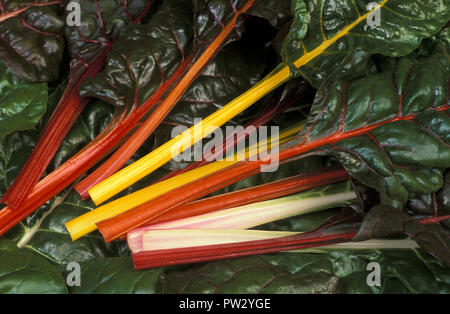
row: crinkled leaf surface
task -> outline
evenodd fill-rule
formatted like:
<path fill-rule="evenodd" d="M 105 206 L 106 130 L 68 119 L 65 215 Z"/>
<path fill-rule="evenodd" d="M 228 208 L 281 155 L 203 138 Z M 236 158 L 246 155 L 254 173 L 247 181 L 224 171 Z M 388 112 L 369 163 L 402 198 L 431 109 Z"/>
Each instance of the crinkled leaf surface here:
<path fill-rule="evenodd" d="M 36 0 L 38 1 L 10 0 L 2 0 L 0 3 L 0 57 L 15 76 L 28 81 L 55 81 L 60 75 L 60 63 L 62 59 L 65 44 L 63 35 L 64 21 L 62 16 L 58 15 L 57 10 L 62 1 Z"/>
<path fill-rule="evenodd" d="M 430 217 L 437 216 L 441 216 L 450 215 L 450 175 L 449 171 L 447 171 L 444 178 L 444 185 L 439 191 L 429 194 L 425 194 L 417 195 L 410 199 L 406 205 L 405 210 L 408 214 L 413 215 L 418 215 L 422 216 L 425 215 Z M 450 230 L 450 221 L 445 221 L 444 219 L 440 224 Z"/>
<path fill-rule="evenodd" d="M 38 137 L 38 132 L 31 130 L 26 130 L 28 131 L 15 132 L 5 137 L 2 143 L 0 143 L 0 194 L 2 196 L 15 178 L 26 161 L 28 154 L 34 147 Z"/>
<path fill-rule="evenodd" d="M 231 54 L 229 51 L 224 51 L 217 56 L 214 60 L 209 63 L 203 71 L 191 85 L 177 104 L 162 123 L 155 131 L 155 137 L 154 147 L 158 147 L 177 134 L 172 134 L 175 126 L 189 128 L 199 119 L 205 118 L 226 104 L 248 88 L 261 77 L 262 71 L 260 64 L 247 60 L 240 55 L 238 50 Z M 170 170 L 177 170 L 182 168 L 187 164 L 184 162 L 178 162 L 172 161 L 163 167 Z M 244 112 L 228 123 L 228 125 L 235 125 L 242 121 L 252 113 Z M 218 140 L 212 135 L 209 139 L 205 139 L 204 144 L 212 140 Z M 192 153 L 197 148 L 193 147 Z M 225 137 L 225 129 L 223 134 Z"/>
<path fill-rule="evenodd" d="M 120 32 L 127 24 L 143 18 L 142 14 L 145 8 L 151 4 L 152 0 L 105 0 L 101 1 L 81 0 L 70 1 L 78 4 L 81 10 L 80 15 L 80 26 L 66 24 L 65 29 L 65 33 L 68 43 L 68 48 L 72 58 L 77 62 L 92 62 L 98 54 L 104 50 L 105 46 L 118 36 Z"/>
<path fill-rule="evenodd" d="M 386 238 L 393 235 L 404 234 L 411 236 L 421 247 L 446 264 L 450 266 L 450 245 L 449 234 L 437 226 L 424 226 L 407 214 L 397 209 L 390 206 L 379 205 L 374 207 L 367 213 L 361 226 L 354 240 L 359 241 L 375 238 Z"/>
<path fill-rule="evenodd" d="M 449 1 L 433 0 L 317 0 L 308 1 L 295 0 L 292 4 L 294 19 L 291 30 L 283 44 L 282 58 L 285 63 L 291 64 L 326 41 L 344 35 L 332 45 L 294 73 L 296 75 L 300 74 L 317 87 L 327 78 L 331 71 L 339 64 L 346 65 L 340 68 L 340 75 L 347 76 L 353 76 L 367 71 L 368 56 L 372 54 L 380 54 L 397 57 L 407 55 L 420 45 L 421 40 L 438 32 L 450 19 Z M 365 18 L 366 14 L 371 11 L 373 3 L 380 3 L 381 7 L 375 14 L 380 14 L 380 25 L 374 23 L 375 19 L 374 15 Z M 348 31 L 348 26 L 354 26 Z"/>
<path fill-rule="evenodd" d="M 118 106 L 127 106 L 140 105 L 156 92 L 161 86 L 171 78 L 183 62 L 189 58 L 191 64 L 206 50 L 227 25 L 245 5 L 254 1 L 246 0 L 231 1 L 225 0 L 201 1 L 165 0 L 159 9 L 151 17 L 146 25 L 131 25 L 123 30 L 120 39 L 114 46 L 110 54 L 104 71 L 93 79 L 87 80 L 82 86 L 80 91 L 83 96 L 91 96 L 99 98 Z M 266 18 L 275 25 L 283 24 L 291 16 L 285 2 L 281 2 L 262 0 L 256 0 L 247 13 Z M 243 16 L 240 16 L 233 31 L 223 44 L 224 45 L 239 38 L 243 30 Z M 232 63 L 229 68 L 238 71 L 240 75 L 245 74 L 245 69 L 236 69 Z"/>
<path fill-rule="evenodd" d="M 217 36 L 222 30 L 226 24 L 232 20 L 238 11 L 242 9 L 245 5 L 252 4 L 246 13 L 247 14 L 260 17 L 265 19 L 272 25 L 279 28 L 291 18 L 290 1 L 264 0 L 213 0 L 194 0 L 193 5 L 195 17 L 195 27 L 196 45 L 199 45 L 200 51 L 207 47 Z M 224 44 L 228 43 L 241 37 L 245 27 L 245 15 L 238 18 L 235 28 Z"/>
<path fill-rule="evenodd" d="M 261 17 L 269 21 L 272 26 L 276 27 L 281 27 L 292 18 L 291 7 L 291 1 L 287 0 L 255 0 L 255 2 L 249 10 L 248 13 L 255 16 Z"/>
<path fill-rule="evenodd" d="M 116 257 L 114 258 L 99 258 L 92 261 L 81 263 L 81 285 L 78 287 L 73 287 L 69 288 L 70 293 L 80 294 L 107 293 L 123 293 L 127 294 L 134 293 L 144 293 L 149 294 L 158 292 L 157 282 L 163 271 L 163 268 L 141 271 L 135 271 L 131 258 L 127 257 Z"/>
<path fill-rule="evenodd" d="M 116 242 L 112 244 L 106 244 L 99 233 L 93 233 L 77 241 L 72 241 L 69 234 L 65 228 L 64 223 L 81 215 L 95 208 L 90 201 L 81 201 L 75 192 L 71 192 L 68 196 L 63 194 L 57 197 L 48 205 L 43 207 L 28 219 L 22 222 L 7 235 L 12 239 L 22 248 L 29 250 L 46 258 L 56 264 L 67 264 L 71 262 L 80 262 L 106 256 L 117 256 L 126 251 L 120 242 Z"/>
<path fill-rule="evenodd" d="M 448 269 L 437 263 L 432 258 L 418 251 L 411 250 L 389 251 L 352 251 L 342 250 L 320 254 L 298 253 L 284 253 L 249 257 L 209 263 L 203 266 L 199 265 L 187 270 L 168 272 L 160 280 L 162 288 L 161 292 L 182 293 L 321 293 L 337 292 L 356 293 L 448 293 L 450 288 L 448 274 Z M 369 287 L 366 282 L 368 273 L 366 267 L 369 262 L 378 262 L 381 267 L 381 287 Z"/>
<path fill-rule="evenodd" d="M 330 153 L 337 158 L 352 176 L 368 186 L 375 188 L 381 193 L 381 202 L 398 207 L 402 207 L 413 193 L 430 193 L 438 190 L 443 185 L 442 170 L 450 166 L 450 148 L 448 138 L 448 130 L 450 126 L 450 118 L 448 114 L 448 94 L 450 63 L 447 53 L 439 53 L 418 62 L 409 58 L 397 59 L 394 69 L 352 81 L 338 80 L 325 83 L 318 92 L 305 128 L 296 143 L 305 147 L 322 147 L 319 153 Z"/>
<path fill-rule="evenodd" d="M 184 59 L 188 57 L 192 44 L 193 31 L 192 27 L 193 19 L 192 13 L 188 1 L 172 0 L 166 0 L 162 6 L 152 17 L 147 25 L 131 25 L 124 30 L 120 39 L 114 46 L 108 58 L 104 71 L 92 79 L 86 80 L 80 90 L 81 96 L 91 96 L 99 98 L 117 106 L 125 106 L 130 108 L 134 105 L 140 105 L 158 90 L 161 85 L 172 76 Z"/>
<path fill-rule="evenodd" d="M 29 251 L 20 249 L 10 240 L 2 239 L 0 242 L 0 293 L 27 294 L 44 294 L 67 293 L 67 288 L 65 284 L 65 280 L 61 273 L 47 261 L 43 258 L 35 255 Z"/>
<path fill-rule="evenodd" d="M 11 73 L 0 60 L 0 142 L 2 142 L 5 136 L 15 131 L 30 129 L 34 127 L 45 113 L 47 106 L 47 83 L 28 83 L 20 80 Z"/>

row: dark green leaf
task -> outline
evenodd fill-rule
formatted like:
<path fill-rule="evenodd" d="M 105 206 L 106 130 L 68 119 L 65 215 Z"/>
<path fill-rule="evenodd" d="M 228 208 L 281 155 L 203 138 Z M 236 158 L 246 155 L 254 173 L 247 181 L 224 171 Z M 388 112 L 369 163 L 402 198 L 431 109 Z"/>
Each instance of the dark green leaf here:
<path fill-rule="evenodd" d="M 109 293 L 119 294 L 142 293 L 148 294 L 153 293 L 157 293 L 157 281 L 164 269 L 157 269 L 142 271 L 135 271 L 131 258 L 127 257 L 117 257 L 115 258 L 99 258 L 93 261 L 85 262 L 80 264 L 81 268 L 80 287 L 69 287 L 70 293 L 81 294 L 92 294 L 98 293 L 102 294 Z"/>
<path fill-rule="evenodd" d="M 5 137 L 2 143 L 0 143 L 0 195 L 3 195 L 17 175 L 27 159 L 28 154 L 34 147 L 38 137 L 38 132 L 31 130 L 27 130 L 29 131 L 15 132 Z"/>
<path fill-rule="evenodd" d="M 27 294 L 44 294 L 67 293 L 67 289 L 64 278 L 59 271 L 43 258 L 36 256 L 32 253 L 26 250 L 19 249 L 14 243 L 3 238 L 0 242 L 0 293 Z"/>
<path fill-rule="evenodd" d="M 105 244 L 103 239 L 98 232 L 91 234 L 76 241 L 72 241 L 64 225 L 68 221 L 86 213 L 94 208 L 93 204 L 89 201 L 81 201 L 75 191 L 68 195 L 62 195 L 57 197 L 51 202 L 49 206 L 45 206 L 33 215 L 33 219 L 28 219 L 20 223 L 9 235 L 17 243 L 19 247 L 27 249 L 43 256 L 54 263 L 61 264 L 66 264 L 72 262 L 80 262 L 106 256 L 117 256 L 121 251 L 120 243 Z"/>
<path fill-rule="evenodd" d="M 256 0 L 252 6 L 249 10 L 248 13 L 255 16 L 261 17 L 269 21 L 272 26 L 277 27 L 281 27 L 292 18 L 291 7 L 291 0 Z"/>
<path fill-rule="evenodd" d="M 447 171 L 444 178 L 444 185 L 439 191 L 429 194 L 425 194 L 417 195 L 410 199 L 405 207 L 407 214 L 433 217 L 437 217 L 441 216 L 450 215 L 450 172 Z M 440 223 L 449 230 L 450 224 L 450 220 L 445 221 L 445 220 Z"/>
<path fill-rule="evenodd" d="M 321 254 L 301 253 L 283 253 L 234 259 L 209 263 L 203 266 L 199 265 L 187 270 L 176 270 L 165 274 L 160 280 L 162 292 L 181 293 L 326 293 L 333 292 L 364 293 L 448 293 L 450 286 L 448 275 L 448 269 L 437 263 L 433 259 L 414 250 L 381 251 L 357 250 L 353 251 L 345 250 L 325 251 Z M 371 262 L 378 262 L 381 268 L 381 286 L 368 287 L 367 278 L 370 272 L 366 266 Z"/>
<path fill-rule="evenodd" d="M 20 0 L 0 0 L 0 56 L 11 71 L 15 75 L 20 78 L 29 81 L 55 81 L 60 75 L 60 63 L 62 59 L 64 47 L 64 38 L 62 33 L 64 25 L 63 18 L 57 14 L 58 5 L 52 4 L 46 5 L 47 0 L 28 1 Z"/>
<path fill-rule="evenodd" d="M 419 46 L 421 40 L 436 33 L 447 23 L 450 18 L 449 3 L 439 0 L 389 0 L 385 1 L 361 0 L 315 0 L 311 1 L 293 0 L 294 20 L 291 31 L 284 42 L 282 54 L 285 63 L 290 64 L 317 47 L 326 40 L 331 40 L 340 34 L 345 34 L 322 53 L 295 72 L 308 79 L 317 88 L 328 76 L 333 68 L 340 64 L 347 66 L 339 68 L 345 76 L 356 76 L 367 71 L 367 65 L 369 54 L 380 54 L 397 57 L 407 55 Z M 380 19 L 379 25 L 368 22 L 368 18 L 361 18 L 372 8 L 368 5 L 375 2 L 381 3 L 383 7 L 379 9 Z M 345 28 L 355 22 L 358 22 L 346 35 Z"/>
<path fill-rule="evenodd" d="M 80 26 L 65 25 L 65 33 L 68 43 L 69 52 L 72 58 L 77 62 L 92 62 L 98 54 L 102 52 L 110 41 L 118 37 L 121 30 L 129 23 L 141 18 L 141 15 L 146 7 L 153 1 L 149 0 L 105 0 L 101 1 L 81 0 L 70 1 L 79 4 L 81 10 L 80 15 Z"/>
<path fill-rule="evenodd" d="M 47 83 L 27 83 L 18 79 L 8 70 L 4 64 L 0 61 L 0 101 L 1 105 L 0 110 L 0 144 L 5 136 L 15 131 L 30 129 L 35 126 L 46 111 L 47 101 Z"/>
<path fill-rule="evenodd" d="M 450 166 L 450 149 L 448 136 L 450 125 L 450 117 L 447 112 L 450 75 L 450 62 L 447 54 L 442 53 L 424 59 L 419 62 L 406 58 L 396 60 L 395 69 L 352 81 L 336 80 L 323 85 L 318 92 L 305 128 L 297 142 L 301 145 L 316 147 L 323 146 L 319 153 L 330 153 L 337 158 L 353 177 L 365 184 L 378 190 L 381 194 L 381 202 L 399 207 L 403 206 L 413 193 L 430 193 L 438 190 L 443 185 L 442 170 Z"/>
<path fill-rule="evenodd" d="M 163 5 L 152 17 L 148 25 L 130 25 L 124 30 L 120 39 L 114 46 L 108 58 L 104 71 L 92 79 L 87 79 L 83 84 L 80 90 L 81 96 L 91 96 L 99 98 L 116 106 L 125 106 L 130 109 L 135 105 L 140 105 L 144 102 L 167 80 L 171 77 L 184 59 L 188 57 L 192 44 L 193 31 L 192 26 L 192 12 L 187 1 L 177 0 L 165 0 Z"/>
<path fill-rule="evenodd" d="M 407 214 L 398 209 L 385 205 L 380 205 L 373 208 L 367 213 L 361 226 L 357 234 L 353 240 L 360 241 L 376 238 L 386 238 L 393 235 L 404 234 L 411 236 L 421 247 L 446 264 L 450 266 L 450 242 L 448 234 L 437 226 L 424 226 Z"/>
<path fill-rule="evenodd" d="M 236 12 L 249 2 L 249 0 L 230 1 L 226 0 L 204 1 L 194 1 L 191 7 L 188 1 L 178 0 L 165 0 L 159 9 L 151 17 L 147 25 L 130 25 L 122 31 L 121 38 L 114 46 L 112 51 L 109 55 L 105 70 L 95 78 L 87 80 L 82 86 L 80 91 L 83 96 L 91 96 L 99 98 L 118 106 L 126 106 L 130 108 L 134 105 L 140 105 L 156 92 L 161 86 L 171 78 L 182 62 L 191 57 L 190 63 L 194 62 L 210 45 L 227 24 L 236 16 Z M 267 18 L 274 24 L 278 25 L 287 20 L 289 16 L 286 6 L 275 1 L 257 0 L 248 13 Z M 243 20 L 240 16 L 233 32 L 222 45 L 240 38 L 243 28 Z M 236 68 L 232 61 L 229 68 L 241 75 L 245 73 L 247 69 Z M 268 11 L 266 6 L 271 7 Z"/>

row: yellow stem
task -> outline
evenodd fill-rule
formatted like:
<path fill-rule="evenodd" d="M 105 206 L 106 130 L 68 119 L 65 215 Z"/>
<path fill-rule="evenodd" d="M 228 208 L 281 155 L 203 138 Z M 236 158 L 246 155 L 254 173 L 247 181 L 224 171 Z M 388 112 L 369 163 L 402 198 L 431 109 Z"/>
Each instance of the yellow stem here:
<path fill-rule="evenodd" d="M 229 161 L 225 160 L 221 161 L 216 161 L 201 167 L 189 171 L 168 179 L 149 186 L 149 187 L 142 189 L 106 204 L 95 209 L 66 223 L 65 226 L 74 241 L 84 235 L 97 229 L 96 223 L 113 217 L 119 214 L 135 207 L 169 191 L 206 176 L 239 162 L 237 157 L 241 153 L 237 152 L 233 161 Z M 280 134 L 279 140 L 276 144 L 283 143 L 289 140 L 302 129 L 303 123 L 287 129 Z M 247 148 L 244 157 L 247 158 L 259 152 L 263 149 L 271 149 L 271 138 L 265 142 L 258 143 L 258 149 L 254 146 Z M 262 149 L 259 149 L 261 145 Z"/>
<path fill-rule="evenodd" d="M 106 179 L 90 189 L 89 193 L 94 203 L 98 205 L 102 203 L 154 171 L 166 163 L 170 161 L 176 152 L 181 153 L 181 148 L 186 148 L 195 144 L 195 142 L 202 138 L 213 132 L 213 130 L 221 126 L 260 99 L 274 89 L 289 79 L 291 72 L 288 66 L 284 66 L 279 70 L 271 74 L 256 85 L 199 123 L 164 144 L 152 152 Z M 374 9 L 359 17 L 337 34 L 331 38 L 326 40 L 310 52 L 307 52 L 293 63 L 296 68 L 300 68 L 323 53 L 327 49 L 338 40 L 349 33 L 349 31 L 365 19 L 378 8 L 383 7 L 388 0 L 384 0 L 379 7 Z"/>

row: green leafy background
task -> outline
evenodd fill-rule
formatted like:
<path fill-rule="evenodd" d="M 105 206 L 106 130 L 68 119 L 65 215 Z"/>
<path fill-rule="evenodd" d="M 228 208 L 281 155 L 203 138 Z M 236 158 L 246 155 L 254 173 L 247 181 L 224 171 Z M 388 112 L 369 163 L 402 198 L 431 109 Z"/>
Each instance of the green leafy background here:
<path fill-rule="evenodd" d="M 0 293 L 450 293 L 450 269 L 423 249 L 383 250 L 316 250 L 287 252 L 204 263 L 135 271 L 126 242 L 120 240 L 107 245 L 97 231 L 73 243 L 64 227 L 65 222 L 93 209 L 93 202 L 81 200 L 73 190 L 67 189 L 24 220 L 0 239 Z M 344 90 L 349 104 L 347 129 L 363 123 L 371 92 L 376 91 L 373 121 L 378 121 L 397 113 L 399 88 L 403 93 L 404 113 L 421 112 L 448 100 L 449 62 L 449 27 L 439 31 L 448 21 L 448 1 L 407 1 L 391 0 L 381 13 L 388 25 L 380 30 L 370 29 L 366 38 L 359 38 L 363 25 L 297 73 L 313 86 L 306 87 L 317 96 L 294 105 L 272 123 L 286 126 L 307 118 L 312 105 L 307 124 L 312 124 L 323 105 L 328 115 L 308 137 L 321 136 L 336 129 L 336 112 L 340 112 Z M 205 117 L 224 105 L 256 82 L 280 61 L 288 63 L 299 57 L 299 39 L 309 50 L 323 40 L 322 32 L 329 37 L 357 16 L 357 9 L 364 13 L 368 1 L 325 0 L 291 1 L 257 0 L 249 15 L 239 20 L 238 27 L 229 42 L 191 86 L 171 113 L 128 163 L 146 154 L 168 139 L 168 131 L 175 125 L 191 126 L 195 117 Z M 129 18 L 117 1 L 104 1 L 101 9 L 108 13 L 106 35 L 99 32 L 94 7 L 83 4 L 87 20 L 81 34 L 95 40 L 106 40 L 122 31 L 123 36 L 110 55 L 104 72 L 84 85 L 81 92 L 99 99 L 90 103 L 77 120 L 46 171 L 51 172 L 91 141 L 107 124 L 120 106 L 130 105 L 136 91 L 141 104 L 162 81 L 156 62 L 162 62 L 168 75 L 180 62 L 179 48 L 167 52 L 155 44 L 156 54 L 151 52 L 140 39 L 147 36 L 174 43 L 173 34 L 169 36 L 167 26 L 171 21 L 182 36 L 186 53 L 201 51 L 219 29 L 214 13 L 222 12 L 223 21 L 229 19 L 230 1 L 185 1 L 157 1 L 154 12 L 145 17 L 143 25 L 131 25 L 124 29 L 124 22 Z M 367 159 L 377 155 L 377 171 L 386 171 L 387 183 L 357 167 L 351 156 L 337 153 L 336 147 L 326 147 L 310 156 L 281 166 L 278 172 L 257 175 L 227 187 L 218 193 L 236 190 L 319 168 L 340 161 L 360 184 L 364 183 L 368 195 L 380 195 L 383 203 L 403 207 L 410 217 L 449 214 L 450 177 L 444 175 L 449 161 L 447 149 L 438 140 L 409 126 L 398 131 L 411 137 L 397 136 L 379 128 L 373 135 L 383 143 L 395 141 L 398 145 L 387 151 L 394 161 L 414 168 L 412 173 L 391 165 L 380 149 L 359 138 L 336 144 L 341 148 L 356 150 Z M 42 72 L 14 56 L 0 66 L 0 195 L 4 193 L 25 162 L 66 83 L 59 67 L 48 67 Z M 335 209 L 282 220 L 257 228 L 270 230 L 309 231 L 340 210 Z M 97 52 L 98 46 L 80 42 L 80 34 L 66 28 L 69 53 L 89 59 Z M 432 116 L 426 113 L 416 118 L 420 123 L 431 125 L 446 144 L 449 124 L 448 116 Z M 244 124 L 266 105 L 275 103 L 281 96 L 277 90 L 234 119 L 230 124 Z M 438 159 L 429 159 L 420 148 L 412 158 L 397 152 L 399 144 L 413 150 L 419 136 L 421 143 L 441 152 Z M 172 162 L 135 186 L 128 188 L 122 195 L 143 187 L 170 171 L 184 167 L 183 163 Z M 81 267 L 81 286 L 67 286 L 66 280 L 69 262 L 79 262 Z M 378 262 L 381 267 L 381 286 L 369 286 L 366 282 L 369 262 Z M 46 8 L 47 26 L 63 37 L 63 29 L 52 8 Z M 276 33 L 291 29 L 280 55 L 276 54 Z M 60 65 L 62 48 L 57 41 L 53 55 L 45 55 L 41 67 L 49 60 Z M 129 1 L 133 18 L 144 5 L 146 1 Z M 363 223 L 360 240 L 379 230 Z M 409 226 L 406 230 L 392 229 L 388 232 L 408 231 L 413 238 L 418 228 Z M 388 207 L 402 223 L 403 212 Z M 299 78 L 289 89 L 307 84 Z M 7 50 L 0 44 L 0 56 L 4 61 Z M 175 7 L 168 19 L 163 18 L 166 9 Z M 21 35 L 37 40 L 28 30 Z M 0 24 L 0 33 L 10 24 Z M 238 8 L 246 1 L 235 1 Z M 292 11 L 298 15 L 291 21 Z M 449 233 L 444 229 L 443 238 Z"/>

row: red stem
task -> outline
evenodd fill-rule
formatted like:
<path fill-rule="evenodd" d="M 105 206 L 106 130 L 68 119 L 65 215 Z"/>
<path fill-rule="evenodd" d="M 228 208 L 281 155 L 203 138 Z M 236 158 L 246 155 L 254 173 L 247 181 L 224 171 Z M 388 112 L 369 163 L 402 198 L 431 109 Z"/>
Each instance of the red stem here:
<path fill-rule="evenodd" d="M 102 133 L 82 150 L 39 182 L 35 187 L 22 205 L 20 210 L 15 213 L 8 206 L 0 211 L 0 235 L 7 231 L 21 220 L 26 217 L 46 202 L 71 184 L 116 147 L 130 131 L 160 99 L 166 91 L 169 86 L 161 86 L 162 87 L 140 107 L 127 114 L 126 112 L 119 117 L 117 123 L 112 130 L 106 130 Z M 173 76 L 180 75 L 187 64 L 182 64 Z"/>
<path fill-rule="evenodd" d="M 332 234 L 332 235 L 313 232 L 272 239 L 213 245 L 150 251 L 143 251 L 133 255 L 133 261 L 136 269 L 140 269 L 198 262 L 202 262 L 262 254 L 293 250 L 305 248 L 322 246 L 350 241 L 358 232 L 354 231 Z"/>
<path fill-rule="evenodd" d="M 93 63 L 86 66 L 84 70 L 71 78 L 56 108 L 53 113 L 32 153 L 11 186 L 3 196 L 0 202 L 4 203 L 11 209 L 20 209 L 42 176 L 62 142 L 80 113 L 89 101 L 87 98 L 81 98 L 78 91 L 81 83 L 88 77 L 93 77 L 101 71 L 106 61 L 106 56 L 112 48 L 112 42 L 106 42 L 101 44 L 105 47 L 101 54 L 97 56 Z M 28 7 L 20 9 L 4 15 L 7 16 L 12 14 L 16 15 L 32 6 L 39 6 L 60 3 L 60 1 L 52 1 L 45 3 L 37 3 Z M 139 22 L 148 11 L 152 2 L 151 0 L 134 22 Z M 95 162 L 99 160 L 99 156 L 95 156 Z"/>
<path fill-rule="evenodd" d="M 9 206 L 3 208 L 0 212 L 0 236 L 69 185 L 107 154 L 136 126 L 145 114 L 144 109 L 124 120 L 124 116 L 117 122 L 115 118 L 99 136 L 68 161 L 43 179 L 37 182 L 45 169 L 44 164 L 48 164 L 55 152 L 56 142 L 55 138 L 67 132 L 88 100 L 79 98 L 78 88 L 84 78 L 94 76 L 102 69 L 106 59 L 106 54 L 112 49 L 112 43 L 103 43 L 105 48 L 92 64 L 82 71 L 77 71 L 78 75 L 69 81 L 58 105 L 54 112 L 35 149 L 17 178 L 11 187 L 19 192 L 10 192 L 14 199 L 23 198 L 19 210 L 14 210 Z M 139 22 L 148 11 L 150 7 L 151 1 L 134 22 Z M 33 181 L 23 173 L 27 171 L 33 172 Z M 53 129 L 51 125 L 59 124 L 58 118 L 66 128 L 60 126 Z M 47 159 L 41 163 L 37 162 L 39 158 Z M 7 200 L 11 197 L 6 194 L 2 197 Z M 26 188 L 19 188 L 22 184 Z M 20 206 L 15 206 L 11 203 L 15 209 Z M 51 147 L 47 151 L 47 145 Z M 9 201 L 1 200 L 9 204 Z M 31 166 L 36 164 L 40 167 Z"/>
<path fill-rule="evenodd" d="M 195 200 L 221 189 L 222 188 L 258 173 L 260 169 L 250 169 L 247 167 L 246 171 L 237 175 L 225 167 L 225 169 L 187 184 L 179 188 L 170 191 L 132 209 L 122 213 L 112 218 L 97 223 L 97 227 L 102 234 L 106 242 L 110 242 L 124 235 L 128 232 L 136 228 L 144 226 L 157 217 L 174 208 Z M 238 164 L 237 166 L 245 166 L 245 164 Z"/>
<path fill-rule="evenodd" d="M 81 112 L 89 101 L 89 98 L 81 98 L 78 91 L 80 85 L 85 78 L 94 76 L 102 70 L 106 59 L 106 54 L 110 51 L 111 47 L 107 45 L 104 50 L 91 65 L 89 65 L 82 75 L 69 82 L 62 97 L 50 118 L 32 153 L 11 186 L 3 196 L 1 202 L 16 210 L 20 208 L 32 190 L 36 185 L 58 149 L 64 138 Z"/>
<path fill-rule="evenodd" d="M 312 172 L 298 175 L 261 185 L 248 188 L 195 201 L 184 205 L 178 206 L 167 212 L 158 216 L 150 221 L 148 225 L 152 225 L 204 214 L 211 212 L 249 204 L 256 202 L 260 202 L 311 189 L 317 187 L 342 181 L 349 178 L 348 173 L 342 167 L 328 167 Z"/>
<path fill-rule="evenodd" d="M 236 134 L 228 137 L 223 141 L 223 145 L 216 151 L 207 154 L 203 159 L 191 164 L 180 170 L 176 170 L 171 172 L 156 182 L 162 181 L 205 165 L 209 163 L 225 153 L 230 149 L 234 148 L 238 144 L 245 140 L 261 126 L 266 124 L 282 113 L 291 106 L 303 98 L 305 94 L 302 95 L 294 99 L 272 107 L 268 110 L 264 111 L 252 121 L 246 125 L 244 129 Z"/>
<path fill-rule="evenodd" d="M 98 224 L 99 229 L 107 242 L 121 236 L 135 228 L 143 226 L 156 216 L 170 209 L 176 205 L 181 205 L 205 195 L 202 190 L 203 185 L 211 190 L 211 186 L 218 185 L 222 186 L 227 182 L 232 182 L 234 177 L 248 177 L 248 173 L 258 173 L 263 165 L 271 163 L 271 159 L 265 160 L 260 159 L 256 161 L 246 161 L 240 162 L 229 167 L 164 194 L 133 209 Z M 324 138 L 309 142 L 307 142 L 307 135 L 311 128 L 304 133 L 304 140 L 297 144 L 287 143 L 287 148 L 283 149 L 277 157 L 280 162 L 286 162 L 292 158 L 329 143 L 333 143 L 348 138 L 366 133 L 384 124 L 402 120 L 412 120 L 417 114 L 405 116 L 399 115 L 389 120 L 357 129 L 344 132 L 342 127 L 334 134 Z M 446 105 L 441 107 L 429 110 L 442 111 L 450 108 Z M 197 198 L 196 195 L 202 195 Z"/>
<path fill-rule="evenodd" d="M 198 262 L 202 262 L 247 256 L 308 248 L 340 243 L 351 241 L 358 232 L 357 227 L 350 231 L 332 234 L 323 230 L 307 232 L 300 234 L 272 239 L 212 245 L 151 251 L 145 251 L 133 254 L 133 261 L 136 269 L 140 269 L 190 263 Z M 421 224 L 433 223 L 437 222 L 427 219 L 419 220 Z"/>
<path fill-rule="evenodd" d="M 367 126 L 354 130 L 343 132 L 342 128 L 334 134 L 324 138 L 309 142 L 306 141 L 306 135 L 304 135 L 305 140 L 301 141 L 294 145 L 286 143 L 290 145 L 279 153 L 278 158 L 279 162 L 285 162 L 294 157 L 300 155 L 327 144 L 336 142 L 348 138 L 366 133 L 384 124 L 402 120 L 412 120 L 417 114 L 405 116 L 399 115 L 389 120 L 375 124 Z M 254 161 L 245 161 L 231 166 L 192 183 L 175 190 L 178 194 L 176 197 L 182 204 L 184 195 L 191 200 L 191 191 L 195 193 L 200 193 L 202 185 L 210 183 L 220 184 L 224 181 L 229 181 L 233 176 L 240 176 L 252 171 L 258 172 L 261 166 L 270 163 L 270 160 L 260 160 Z M 117 224 L 119 224 L 119 216 L 126 214 L 132 216 L 134 209 L 109 220 L 113 221 L 117 217 Z M 449 105 L 445 105 L 441 107 L 430 109 L 436 111 L 441 111 L 449 109 Z M 151 203 L 158 207 L 165 208 L 163 204 Z M 170 191 L 164 195 L 170 195 Z M 144 210 L 144 204 L 140 210 Z M 138 225 L 138 221 L 133 221 Z M 112 222 L 107 223 L 112 225 Z M 156 199 L 149 202 L 155 201 Z"/>
<path fill-rule="evenodd" d="M 248 0 L 239 11 L 235 11 L 235 15 L 230 22 L 226 24 L 214 40 L 195 62 L 190 66 L 188 70 L 170 92 L 163 102 L 156 108 L 132 136 L 105 162 L 90 175 L 76 186 L 75 188 L 84 199 L 89 198 L 88 190 L 112 175 L 122 167 L 132 156 L 154 131 L 176 104 L 194 80 L 197 78 L 201 71 L 216 54 L 222 46 L 223 42 L 228 38 L 230 33 L 234 30 L 237 19 L 240 15 L 246 12 L 253 4 L 255 0 Z"/>
<path fill-rule="evenodd" d="M 119 168 L 127 161 L 138 148 L 142 145 L 143 141 L 134 141 L 135 137 L 140 137 L 142 130 L 148 130 L 141 125 L 133 134 L 127 142 L 129 145 L 124 144 L 105 163 L 98 168 L 90 175 L 75 186 L 75 190 L 80 194 L 83 199 L 88 199 L 89 197 L 88 191 L 93 185 L 107 177 L 112 169 Z M 183 73 L 187 67 L 191 59 L 192 58 L 188 58 L 182 62 L 177 70 L 168 80 L 164 82 L 152 96 L 143 104 L 139 108 L 136 113 L 130 115 L 126 124 L 125 130 L 130 131 L 130 125 L 134 126 L 144 117 L 146 113 L 158 103 L 169 88 Z M 152 116 L 153 112 L 146 121 L 147 122 Z M 116 140 L 114 145 L 119 144 Z M 153 122 L 160 122 L 151 120 Z"/>

